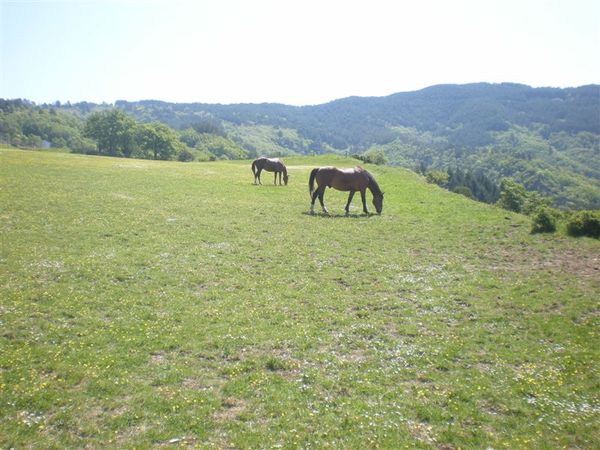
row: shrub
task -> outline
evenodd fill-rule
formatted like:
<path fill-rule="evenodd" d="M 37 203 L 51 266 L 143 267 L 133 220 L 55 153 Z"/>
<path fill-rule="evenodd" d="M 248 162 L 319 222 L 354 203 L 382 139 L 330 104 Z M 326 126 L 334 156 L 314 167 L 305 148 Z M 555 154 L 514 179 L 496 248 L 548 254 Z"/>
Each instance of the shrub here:
<path fill-rule="evenodd" d="M 500 190 L 500 196 L 496 204 L 501 207 L 508 210 L 527 215 L 532 215 L 542 208 L 549 207 L 550 203 L 550 199 L 543 196 L 537 192 L 527 191 L 524 186 L 509 178 L 502 179 Z"/>
<path fill-rule="evenodd" d="M 369 163 L 379 165 L 385 165 L 388 161 L 383 149 L 371 148 L 363 154 L 361 160 L 365 162 L 365 163 Z"/>
<path fill-rule="evenodd" d="M 551 208 L 543 207 L 535 212 L 532 217 L 532 222 L 531 233 L 541 233 L 552 232 L 556 231 L 556 213 Z"/>
<path fill-rule="evenodd" d="M 567 224 L 567 231 L 570 236 L 588 236 L 596 238 L 600 238 L 600 211 L 579 211 L 570 218 Z"/>
<path fill-rule="evenodd" d="M 447 172 L 438 170 L 428 170 L 426 173 L 426 178 L 427 182 L 435 184 L 439 186 L 444 187 L 448 184 L 449 176 Z"/>
<path fill-rule="evenodd" d="M 511 179 L 506 178 L 502 180 L 500 189 L 501 189 L 500 197 L 497 203 L 501 208 L 518 213 L 522 212 L 522 211 L 527 199 L 527 193 L 523 185 L 520 184 Z"/>
<path fill-rule="evenodd" d="M 194 160 L 194 155 L 189 150 L 185 149 L 178 154 L 178 161 L 185 162 L 189 162 Z"/>
<path fill-rule="evenodd" d="M 452 189 L 452 192 L 463 195 L 464 196 L 471 199 L 474 199 L 474 196 L 470 188 L 466 186 L 460 185 L 462 186 L 457 186 Z"/>

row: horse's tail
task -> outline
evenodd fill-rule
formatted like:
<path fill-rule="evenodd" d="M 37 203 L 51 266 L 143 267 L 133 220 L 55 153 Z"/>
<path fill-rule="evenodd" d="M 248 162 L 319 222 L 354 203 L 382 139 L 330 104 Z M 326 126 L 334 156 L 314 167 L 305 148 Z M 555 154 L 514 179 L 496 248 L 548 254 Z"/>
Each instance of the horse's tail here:
<path fill-rule="evenodd" d="M 316 175 L 319 169 L 318 168 L 314 168 L 311 172 L 310 174 L 309 181 L 309 192 L 311 197 L 314 191 L 314 181 L 316 177 Z"/>
<path fill-rule="evenodd" d="M 256 161 L 257 160 L 253 161 L 251 167 L 253 174 L 254 175 L 256 175 Z"/>

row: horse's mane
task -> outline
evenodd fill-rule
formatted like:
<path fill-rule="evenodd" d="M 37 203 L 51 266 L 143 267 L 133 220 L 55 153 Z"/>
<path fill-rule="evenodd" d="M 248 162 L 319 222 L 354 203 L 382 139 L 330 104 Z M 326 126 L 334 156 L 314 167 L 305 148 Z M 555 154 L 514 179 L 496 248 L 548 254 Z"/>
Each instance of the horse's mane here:
<path fill-rule="evenodd" d="M 369 186 L 374 194 L 378 194 L 376 195 L 382 194 L 382 192 L 378 184 L 372 175 L 367 171 L 363 169 L 369 180 Z"/>

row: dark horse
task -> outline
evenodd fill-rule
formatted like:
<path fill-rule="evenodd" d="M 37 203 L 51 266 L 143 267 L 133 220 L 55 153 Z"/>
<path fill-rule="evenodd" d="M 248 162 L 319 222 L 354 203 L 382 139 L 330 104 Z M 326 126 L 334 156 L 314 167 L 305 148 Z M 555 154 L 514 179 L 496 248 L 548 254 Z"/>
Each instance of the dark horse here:
<path fill-rule="evenodd" d="M 314 204 L 317 197 L 318 197 L 324 213 L 329 214 L 323 202 L 324 191 L 326 187 L 332 187 L 341 191 L 350 191 L 347 203 L 345 209 L 347 216 L 349 213 L 349 207 L 355 192 L 360 190 L 364 213 L 369 215 L 366 205 L 366 201 L 365 192 L 368 187 L 373 196 L 373 203 L 378 214 L 381 214 L 383 203 L 383 194 L 373 176 L 367 171 L 360 167 L 345 169 L 340 169 L 333 167 L 322 167 L 313 169 L 310 174 L 309 183 L 309 190 L 311 197 L 311 202 L 310 213 L 314 214 Z M 315 179 L 318 186 L 316 190 L 314 188 Z"/>
<path fill-rule="evenodd" d="M 288 183 L 288 177 L 287 170 L 285 166 L 281 160 L 277 158 L 269 158 L 261 157 L 254 160 L 252 164 L 252 171 L 254 175 L 254 184 L 261 184 L 260 177 L 262 170 L 270 172 L 274 172 L 274 184 L 277 184 L 277 175 L 279 175 L 279 185 L 281 185 L 281 178 L 283 172 L 283 180 L 286 186 Z"/>

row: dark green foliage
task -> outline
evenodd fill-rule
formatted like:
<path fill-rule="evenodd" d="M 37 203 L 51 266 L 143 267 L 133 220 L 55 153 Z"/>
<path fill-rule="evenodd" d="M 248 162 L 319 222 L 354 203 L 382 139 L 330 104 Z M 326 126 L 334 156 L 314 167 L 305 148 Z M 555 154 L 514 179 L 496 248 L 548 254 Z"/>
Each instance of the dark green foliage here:
<path fill-rule="evenodd" d="M 134 119 L 116 108 L 103 111 L 92 113 L 86 120 L 84 131 L 84 135 L 89 138 L 94 139 L 97 143 L 98 153 L 102 155 L 130 157 L 135 148 L 136 138 L 136 123 Z"/>
<path fill-rule="evenodd" d="M 501 207 L 510 211 L 516 212 L 518 213 L 522 211 L 526 201 L 526 191 L 523 186 L 510 179 L 504 179 L 501 184 L 501 190 L 500 197 L 497 204 Z"/>
<path fill-rule="evenodd" d="M 499 187 L 487 176 L 481 172 L 464 171 L 459 168 L 448 170 L 448 178 L 447 188 L 452 191 L 460 193 L 470 198 L 473 198 L 486 203 L 494 203 L 498 200 L 499 194 Z"/>
<path fill-rule="evenodd" d="M 467 198 L 474 199 L 474 197 L 472 191 L 466 186 L 464 186 L 460 185 L 462 186 L 457 186 L 452 189 L 452 192 L 460 194 L 467 197 Z"/>
<path fill-rule="evenodd" d="M 178 161 L 185 162 L 189 162 L 194 160 L 194 156 L 192 152 L 187 149 L 183 149 L 178 155 L 177 157 Z"/>
<path fill-rule="evenodd" d="M 53 108 L 45 109 L 37 107 L 32 103 L 25 100 L 6 100 L 0 99 L 0 142 L 20 147 L 31 147 L 36 148 L 55 147 L 60 148 L 65 147 L 76 148 L 80 151 L 89 150 L 89 142 L 82 141 L 83 122 L 80 118 L 61 110 L 57 110 Z"/>
<path fill-rule="evenodd" d="M 352 155 L 356 158 L 366 163 L 379 165 L 383 165 L 387 164 L 388 160 L 382 148 L 372 148 L 368 150 L 368 151 L 361 155 Z"/>
<path fill-rule="evenodd" d="M 191 124 L 191 128 L 195 130 L 198 134 L 212 134 L 219 135 L 225 137 L 226 133 L 220 120 L 212 118 L 207 118 L 205 119 Z"/>
<path fill-rule="evenodd" d="M 449 177 L 447 172 L 439 170 L 428 170 L 425 175 L 427 182 L 434 184 L 436 184 L 441 187 L 446 187 L 448 182 Z"/>
<path fill-rule="evenodd" d="M 546 207 L 542 207 L 535 212 L 532 217 L 532 222 L 531 233 L 543 233 L 552 232 L 556 231 L 556 211 Z"/>
<path fill-rule="evenodd" d="M 242 159 L 247 157 L 247 152 L 241 148 L 239 146 L 229 139 L 218 135 L 206 134 L 202 134 L 196 147 L 196 149 L 205 152 L 209 155 L 213 155 L 218 159 Z"/>
<path fill-rule="evenodd" d="M 136 156 L 147 159 L 153 159 L 168 160 L 174 155 L 179 153 L 183 149 L 184 145 L 179 141 L 177 136 L 173 130 L 161 123 L 153 122 L 154 123 L 140 125 L 137 127 L 136 134 L 137 142 L 139 146 L 138 152 Z"/>
<path fill-rule="evenodd" d="M 543 207 L 549 206 L 549 199 L 542 196 L 539 193 L 527 191 L 524 186 L 509 178 L 506 178 L 502 180 L 500 188 L 500 196 L 497 205 L 510 211 L 529 215 Z"/>
<path fill-rule="evenodd" d="M 183 130 L 179 132 L 179 140 L 188 146 L 188 147 L 193 148 L 199 143 L 200 137 L 197 131 L 190 127 Z"/>
<path fill-rule="evenodd" d="M 585 211 L 580 211 L 572 215 L 567 224 L 567 232 L 572 236 L 587 236 L 596 238 L 600 238 L 600 211 L 591 211 L 587 210 Z"/>

